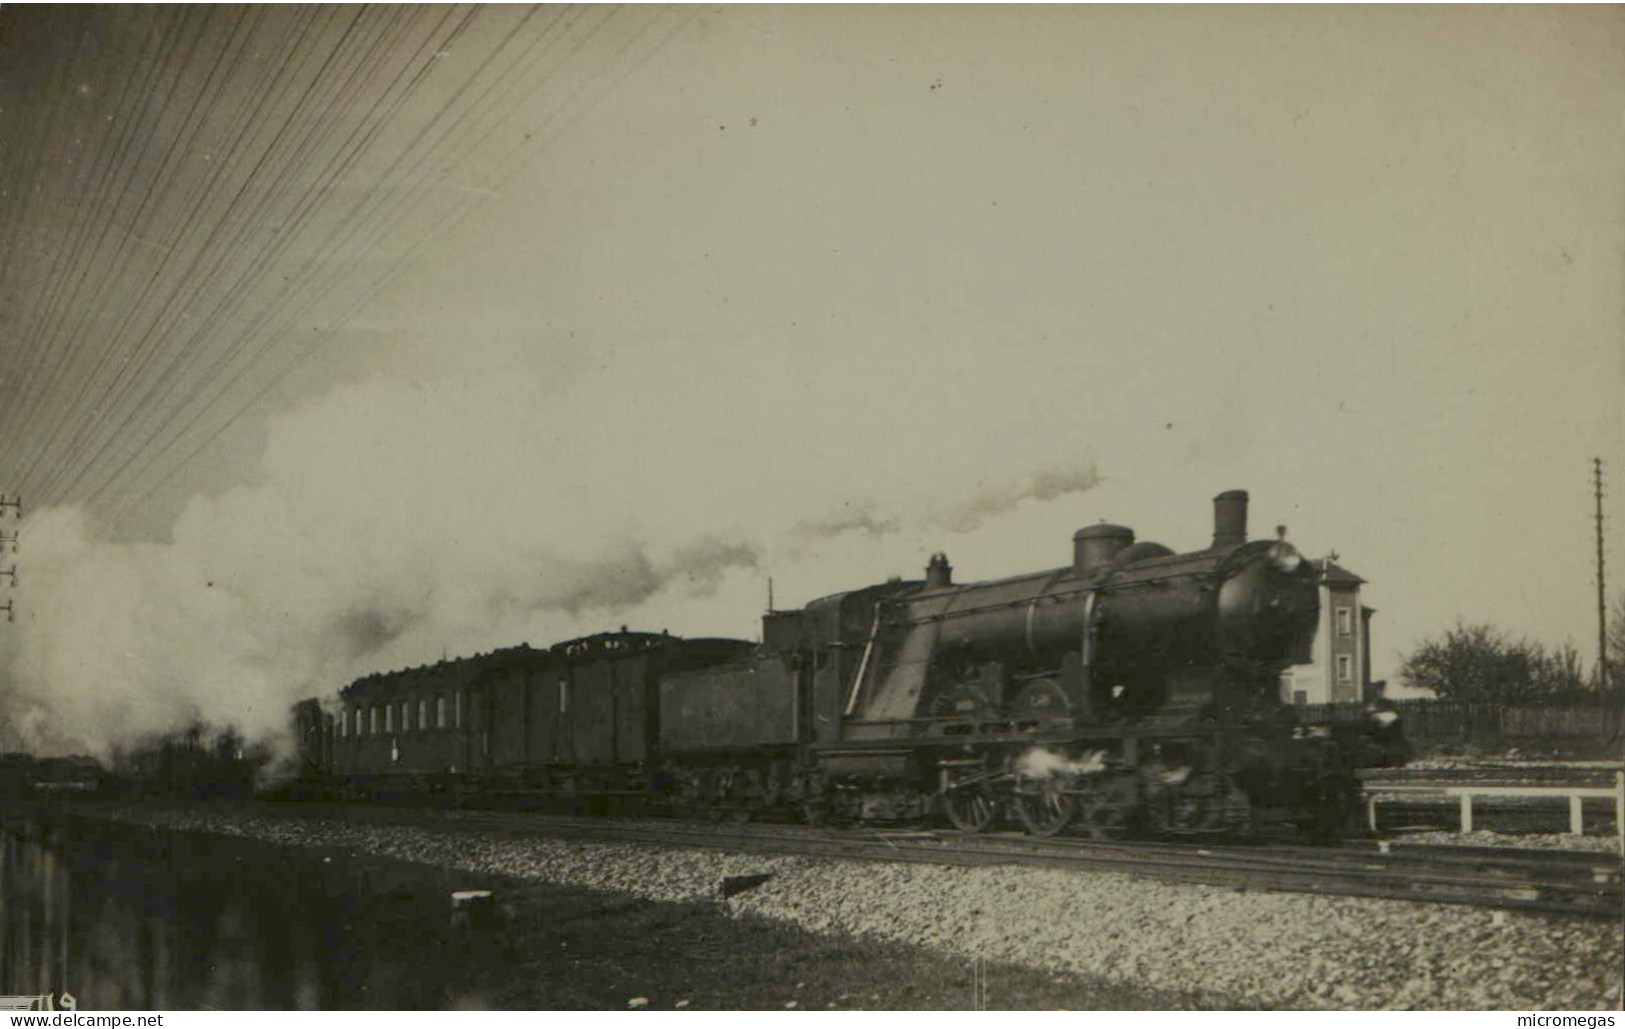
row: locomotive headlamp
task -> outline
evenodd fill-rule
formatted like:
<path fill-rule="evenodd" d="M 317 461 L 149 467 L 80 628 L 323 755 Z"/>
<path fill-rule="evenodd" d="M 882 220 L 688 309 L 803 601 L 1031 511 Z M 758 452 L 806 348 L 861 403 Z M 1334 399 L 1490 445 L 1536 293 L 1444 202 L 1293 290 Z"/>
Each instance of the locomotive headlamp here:
<path fill-rule="evenodd" d="M 1290 574 L 1298 569 L 1303 560 L 1297 549 L 1282 539 L 1269 548 L 1268 555 L 1270 560 L 1276 569 L 1284 574 Z"/>

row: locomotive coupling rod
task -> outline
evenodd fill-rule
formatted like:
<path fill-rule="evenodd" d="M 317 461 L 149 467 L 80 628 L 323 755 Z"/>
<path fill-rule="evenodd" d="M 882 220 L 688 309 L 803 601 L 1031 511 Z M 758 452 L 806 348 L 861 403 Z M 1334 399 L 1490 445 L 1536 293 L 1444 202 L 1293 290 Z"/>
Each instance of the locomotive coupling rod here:
<path fill-rule="evenodd" d="M 999 780 L 1000 776 L 990 773 L 985 773 L 977 775 L 965 776 L 943 784 L 940 792 L 944 794 L 958 790 L 984 785 Z"/>
<path fill-rule="evenodd" d="M 945 765 L 940 767 L 942 787 L 940 792 L 945 793 L 964 788 L 1007 781 L 1012 778 L 1011 774 L 1003 770 L 986 770 L 973 774 L 951 777 L 951 768 Z M 974 762 L 959 762 L 962 767 Z"/>

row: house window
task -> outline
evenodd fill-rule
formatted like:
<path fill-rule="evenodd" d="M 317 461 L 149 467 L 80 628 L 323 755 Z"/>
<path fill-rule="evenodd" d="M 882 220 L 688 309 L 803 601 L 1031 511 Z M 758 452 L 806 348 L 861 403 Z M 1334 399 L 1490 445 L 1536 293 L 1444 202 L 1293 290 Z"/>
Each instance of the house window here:
<path fill-rule="evenodd" d="M 373 705 L 370 709 L 370 719 L 369 733 L 376 735 L 379 730 L 379 708 Z"/>
<path fill-rule="evenodd" d="M 563 713 L 568 712 L 568 682 L 561 678 L 558 682 L 558 712 Z"/>
<path fill-rule="evenodd" d="M 403 732 L 410 729 L 410 717 L 411 707 L 409 701 L 402 701 L 400 705 L 400 720 L 401 728 Z"/>
<path fill-rule="evenodd" d="M 463 724 L 463 702 L 464 690 L 459 689 L 456 693 L 454 698 L 455 704 L 455 721 L 456 727 L 461 728 Z"/>
<path fill-rule="evenodd" d="M 1306 706 L 1308 702 L 1308 692 L 1305 690 L 1292 690 L 1293 705 L 1301 707 Z"/>
<path fill-rule="evenodd" d="M 428 703 L 427 699 L 420 699 L 418 709 L 418 718 L 417 725 L 420 730 L 429 728 L 428 721 Z"/>
<path fill-rule="evenodd" d="M 341 711 L 338 721 L 338 733 L 341 738 L 347 737 L 348 733 L 349 718 L 348 711 Z"/>
<path fill-rule="evenodd" d="M 385 705 L 384 714 L 384 728 L 385 732 L 392 732 L 394 727 L 393 723 L 394 705 Z"/>
<path fill-rule="evenodd" d="M 436 696 L 436 728 L 446 728 L 446 701 L 443 695 Z"/>
<path fill-rule="evenodd" d="M 1340 606 L 1336 610 L 1336 627 L 1337 635 L 1341 637 L 1351 637 L 1354 633 L 1352 608 Z"/>
<path fill-rule="evenodd" d="M 1336 674 L 1337 682 L 1346 684 L 1353 682 L 1352 655 L 1338 655 L 1336 663 Z"/>

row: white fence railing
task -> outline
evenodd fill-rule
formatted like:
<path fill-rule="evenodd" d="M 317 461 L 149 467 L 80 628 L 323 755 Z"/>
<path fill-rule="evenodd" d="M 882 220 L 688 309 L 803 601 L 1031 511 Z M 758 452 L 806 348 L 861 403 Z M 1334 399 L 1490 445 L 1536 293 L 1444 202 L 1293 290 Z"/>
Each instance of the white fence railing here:
<path fill-rule="evenodd" d="M 1610 798 L 1614 803 L 1615 829 L 1620 841 L 1621 854 L 1625 856 L 1625 772 L 1617 772 L 1612 787 L 1566 785 L 1519 786 L 1386 784 L 1379 781 L 1366 782 L 1365 787 L 1368 825 L 1374 833 L 1378 828 L 1377 813 L 1379 803 L 1385 799 L 1432 799 L 1456 799 L 1459 803 L 1461 833 L 1473 832 L 1474 798 L 1567 798 L 1569 802 L 1570 834 L 1583 836 L 1583 802 L 1587 799 Z"/>

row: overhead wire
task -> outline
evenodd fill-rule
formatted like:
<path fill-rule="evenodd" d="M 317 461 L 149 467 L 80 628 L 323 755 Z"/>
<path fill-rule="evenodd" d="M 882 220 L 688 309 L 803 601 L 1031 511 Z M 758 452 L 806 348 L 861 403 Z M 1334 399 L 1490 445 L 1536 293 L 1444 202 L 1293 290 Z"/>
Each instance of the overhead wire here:
<path fill-rule="evenodd" d="M 109 348 L 109 350 L 103 353 L 103 358 L 107 357 L 110 353 L 117 352 Z M 161 321 L 154 324 L 161 329 L 165 325 Z M 126 370 L 128 370 L 128 356 L 126 353 L 126 360 L 125 362 L 126 366 Z M 173 246 L 171 246 L 169 250 L 173 250 Z M 81 430 L 83 427 L 81 424 Z"/>
<path fill-rule="evenodd" d="M 76 91 L 67 84 L 81 77 L 86 56 L 85 37 L 90 15 L 82 9 L 72 13 L 77 16 L 74 28 L 65 34 L 77 41 L 72 59 L 59 63 L 53 89 L 56 95 L 51 118 L 34 144 L 42 155 L 54 154 L 59 146 L 59 129 L 64 137 L 71 119 L 64 116 L 62 108 Z M 15 339 L 28 340 L 29 327 L 42 319 L 45 313 L 36 294 L 30 289 L 24 308 L 18 312 Z M 69 255 L 66 248 L 52 247 L 50 262 L 45 269 L 46 295 L 47 303 L 60 283 L 60 272 Z M 24 344 L 26 355 L 23 373 L 18 381 L 25 397 L 33 377 L 46 355 L 38 349 Z M 55 208 L 62 178 L 59 174 L 50 184 L 47 208 Z M 9 428 L 17 413 L 18 405 L 9 403 L 4 411 L 5 427 Z M 31 200 L 36 199 L 45 186 L 36 175 L 30 186 Z M 19 237 L 26 239 L 32 227 L 25 224 L 19 228 Z"/>
<path fill-rule="evenodd" d="M 292 232 L 287 232 L 279 234 L 284 241 L 284 245 L 295 238 L 296 233 Z M 454 29 L 454 33 L 459 32 L 466 29 L 468 22 L 465 17 Z M 404 96 L 397 98 L 396 103 L 404 102 Z M 313 267 L 319 267 L 319 262 L 310 262 Z M 309 209 L 300 216 L 302 218 L 309 214 Z M 414 80 L 407 85 L 414 86 L 418 83 Z M 356 155 L 352 154 L 350 158 L 352 161 Z M 330 188 L 332 182 L 331 177 L 328 184 Z M 447 36 L 448 40 L 455 37 Z"/>
<path fill-rule="evenodd" d="M 0 438 L 29 441 L 26 479 L 49 499 L 70 498 L 110 511 L 114 524 L 186 466 L 484 200 L 481 191 L 444 185 L 475 167 L 494 182 L 514 155 L 544 150 L 624 75 L 620 62 L 666 15 L 647 17 L 588 75 L 574 65 L 621 12 L 567 7 L 533 30 L 538 10 L 527 11 L 460 80 L 449 82 L 431 112 L 398 120 L 436 70 L 438 59 L 475 24 L 481 9 L 443 10 L 420 42 L 417 27 L 430 16 L 358 12 L 322 57 L 295 58 L 298 43 L 322 38 L 310 25 L 343 19 L 303 12 L 272 49 L 262 17 L 242 11 L 212 36 L 213 8 L 183 23 L 192 35 L 186 59 L 164 76 L 140 69 L 151 41 L 185 37 L 180 15 L 149 31 L 124 75 L 128 86 L 116 129 L 93 142 L 94 202 L 75 207 L 43 292 L 31 306 L 23 404 L 6 404 Z M 583 78 L 494 163 L 486 146 L 526 100 L 547 89 L 568 69 Z M 226 119 L 237 129 L 210 148 L 220 160 L 205 174 L 177 174 Z M 412 48 L 411 57 L 390 72 L 396 46 Z M 127 259 L 143 245 L 160 251 L 147 262 Z M 243 63 L 250 47 L 258 52 L 260 75 Z M 139 124 L 152 128 L 129 160 Z M 179 112 L 170 103 L 182 91 L 194 94 Z M 20 239 L 10 238 L 2 258 L 12 262 Z M 598 93 L 585 108 L 578 103 L 595 86 Z"/>
<path fill-rule="evenodd" d="M 43 187 L 40 174 L 47 154 L 53 150 L 53 128 L 61 125 L 60 110 L 68 92 L 66 85 L 72 62 L 62 61 L 55 66 L 55 76 L 45 88 L 55 101 L 49 104 L 22 105 L 22 110 L 35 112 L 35 116 L 17 129 L 0 135 L 0 150 L 8 159 L 7 168 L 16 163 L 18 196 L 2 206 L 6 217 L 0 253 L 0 280 L 7 290 L 0 298 L 5 322 L 9 331 L 0 336 L 0 346 L 5 349 L 4 380 L 8 386 L 30 376 L 39 354 L 22 342 L 32 309 L 31 294 L 18 268 L 33 268 L 27 259 L 40 229 L 29 216 L 38 204 Z M 35 68 L 28 58 L 42 51 L 30 34 L 31 23 L 4 26 L 23 55 L 0 75 L 0 80 L 11 80 L 22 90 Z M 27 152 L 33 157 L 25 172 L 17 156 Z M 5 418 L 14 414 L 15 404 L 3 404 Z M 0 17 L 10 13 L 0 7 Z M 56 28 L 50 23 L 45 31 Z"/>
<path fill-rule="evenodd" d="M 127 421 L 122 423 L 113 423 L 117 429 L 122 430 L 128 427 Z M 292 237 L 292 233 L 282 233 L 281 236 L 284 240 Z"/>
<path fill-rule="evenodd" d="M 234 167 L 238 149 L 250 130 L 258 128 L 257 114 L 274 107 L 293 80 L 290 73 L 312 27 L 307 22 L 291 43 L 284 48 L 268 89 L 260 92 L 255 103 L 234 137 L 222 151 L 218 175 L 226 180 L 226 190 L 230 192 L 223 211 L 210 218 L 209 229 L 182 271 L 158 319 L 149 325 L 136 345 L 146 351 L 143 362 L 135 374 L 138 380 L 148 368 L 147 362 L 158 360 L 161 352 L 169 350 L 169 362 L 155 375 L 145 375 L 146 388 L 132 408 L 138 410 L 151 400 L 154 390 L 163 387 L 179 356 L 185 353 L 186 338 L 182 337 L 179 343 L 162 343 L 171 333 L 174 319 L 178 319 L 206 286 L 211 277 L 203 271 L 205 264 L 229 241 L 234 220 L 269 148 L 263 149 L 246 177 L 233 183 L 225 173 Z M 352 20 L 340 42 L 341 47 L 366 9 L 362 8 Z M 119 437 L 117 432 L 103 432 L 103 447 Z M 288 123 L 286 119 L 275 138 L 280 138 Z M 156 346 L 147 346 L 148 340 L 159 340 Z"/>
<path fill-rule="evenodd" d="M 31 418 L 34 412 L 49 401 L 54 399 L 54 395 L 51 391 L 53 384 L 51 373 L 55 370 L 52 366 L 51 358 L 57 352 L 56 337 L 47 336 L 39 340 L 41 351 L 41 360 L 38 373 L 47 377 L 43 387 L 31 382 L 25 383 L 26 391 L 33 402 L 32 408 L 26 407 L 20 409 L 22 414 Z M 30 426 L 37 434 L 39 425 L 31 422 Z"/>
<path fill-rule="evenodd" d="M 99 248 L 91 260 L 101 259 L 102 273 L 94 293 L 89 297 L 67 345 L 87 346 L 83 338 L 90 333 L 100 333 L 103 320 L 114 315 L 108 306 L 115 301 L 137 262 L 131 258 L 136 247 L 162 248 L 145 236 L 148 211 L 162 193 L 163 169 L 143 171 L 160 138 L 160 128 L 192 56 L 207 27 L 211 10 L 205 8 L 202 17 L 193 19 L 191 42 L 184 47 L 184 57 L 174 63 L 173 75 L 161 89 L 152 89 L 139 99 L 140 113 L 126 122 L 129 134 L 142 140 L 140 151 L 128 157 L 129 170 L 120 188 L 115 211 L 106 218 L 108 230 L 119 229 L 112 253 L 103 259 Z M 100 344 L 86 347 L 96 355 L 91 371 L 82 377 L 74 398 L 61 408 L 59 415 L 70 420 L 85 404 L 85 394 L 100 380 L 107 365 L 126 354 L 118 344 L 122 337 L 117 333 Z M 77 440 L 61 441 L 51 435 L 60 456 L 51 468 L 52 472 L 76 453 Z M 93 413 L 112 410 L 108 384 L 90 407 Z M 129 197 L 139 186 L 140 192 L 133 211 L 129 210 Z M 167 153 L 172 156 L 184 143 L 178 138 Z M 128 325 L 135 313 L 126 309 L 121 324 Z"/>
<path fill-rule="evenodd" d="M 441 168 L 432 174 L 433 181 L 423 182 L 411 187 L 411 194 L 389 202 L 387 195 L 381 201 L 376 192 L 368 197 L 369 206 L 357 212 L 353 223 L 355 231 L 336 241 L 329 251 L 336 259 L 341 257 L 344 248 L 349 245 L 363 253 L 372 253 L 380 238 L 389 232 L 393 219 L 381 220 L 373 228 L 369 238 L 357 240 L 355 235 L 368 229 L 368 220 L 375 212 L 385 210 L 405 214 L 414 213 L 422 197 L 432 190 L 447 169 Z M 397 188 L 412 179 L 424 165 L 434 170 L 440 163 L 435 156 L 442 151 L 456 153 L 468 150 L 464 138 L 451 138 L 443 135 L 426 149 L 415 146 L 404 148 L 402 154 L 416 154 L 415 166 L 398 177 Z M 318 300 L 330 293 L 342 279 L 325 278 L 318 274 L 330 261 L 322 260 L 308 263 L 304 284 L 319 286 L 322 292 L 314 299 Z M 263 319 L 257 324 L 251 324 L 227 358 L 233 358 L 251 342 L 257 330 L 266 328 L 272 324 Z M 488 90 L 474 99 L 468 105 L 471 110 L 482 110 L 488 108 L 493 98 Z M 208 368 L 198 388 L 204 387 L 217 378 L 222 368 Z M 268 317 L 279 309 L 267 306 L 262 313 Z M 461 124 L 465 119 L 458 117 L 446 119 L 453 125 Z M 196 399 L 195 389 L 187 399 Z"/>
<path fill-rule="evenodd" d="M 464 122 L 461 117 L 444 119 L 448 126 L 427 147 L 421 145 L 425 138 L 462 99 L 462 95 L 474 82 L 470 79 L 444 103 L 435 117 L 430 119 L 391 165 L 384 179 L 395 181 L 389 191 L 373 190 L 366 205 L 353 211 L 351 216 L 340 228 L 347 231 L 335 245 L 335 252 L 341 252 L 343 247 L 357 245 L 362 252 L 371 252 L 381 236 L 389 232 L 397 219 L 390 216 L 374 226 L 371 236 L 356 243 L 356 234 L 367 230 L 369 217 L 377 210 L 386 208 L 401 214 L 412 211 L 418 199 L 444 177 L 445 170 L 434 157 L 442 149 L 463 151 L 466 136 L 448 140 L 450 129 Z M 433 173 L 430 181 L 415 185 L 415 192 L 405 198 L 395 199 L 395 194 L 414 180 L 426 164 Z M 494 83 L 468 103 L 469 109 L 478 110 L 489 107 Z M 298 317 L 313 304 L 332 291 L 334 283 L 330 280 L 325 292 L 310 299 L 293 317 Z M 170 441 L 165 449 L 171 447 L 201 416 L 201 409 Z M 540 37 L 510 62 L 509 67 L 530 54 L 546 37 Z M 306 277 L 314 276 L 322 266 L 312 261 Z M 399 166 L 408 155 L 416 158 L 404 172 Z M 216 396 L 220 395 L 236 381 L 235 377 Z"/>
<path fill-rule="evenodd" d="M 116 213 L 136 179 L 134 174 L 125 174 L 115 189 L 113 169 L 129 167 L 129 156 L 142 122 L 139 111 L 148 102 L 153 80 L 161 70 L 161 61 L 143 59 L 156 34 L 156 52 L 164 53 L 171 33 L 178 30 L 184 14 L 177 10 L 158 32 L 159 23 L 155 22 L 130 70 L 130 78 L 121 91 L 124 101 L 107 119 L 118 127 L 107 163 L 95 177 L 96 206 L 90 213 L 90 222 L 100 227 L 87 257 L 75 262 L 81 271 L 78 283 L 64 302 L 65 309 L 79 311 L 80 319 L 73 325 L 65 345 L 71 349 L 89 324 L 94 324 L 102 309 L 103 294 L 112 276 L 110 262 L 101 259 L 107 238 L 118 221 Z M 79 402 L 77 395 L 73 401 L 53 405 L 58 415 L 58 427 Z M 93 292 L 86 297 L 86 281 L 95 280 Z M 111 350 L 103 349 L 96 352 L 99 364 Z M 90 382 L 90 376 L 81 377 L 80 394 Z M 145 71 L 140 86 L 135 85 L 135 73 Z M 57 439 L 55 430 L 46 433 L 46 439 Z M 68 322 L 65 314 L 58 324 L 59 328 Z"/>
<path fill-rule="evenodd" d="M 231 67 L 243 56 L 243 44 L 231 46 L 250 11 L 239 10 L 231 28 L 227 44 L 219 49 L 211 66 L 203 88 L 197 91 L 188 109 L 179 134 L 157 175 L 160 181 L 164 181 L 176 154 L 186 152 L 206 118 L 198 118 L 200 109 L 211 109 L 220 99 L 219 95 L 209 88 L 219 77 L 222 70 Z M 170 257 L 175 251 L 175 244 L 185 235 L 188 224 L 182 220 L 163 246 L 164 258 L 151 271 L 136 304 L 142 304 L 167 270 Z M 23 412 L 24 419 L 32 417 L 50 390 L 53 381 L 49 376 L 43 389 L 33 389 L 31 383 L 24 381 L 23 390 L 33 401 Z M 0 433 L 10 433 L 10 424 L 0 427 Z M 123 332 L 112 344 L 117 346 Z"/>
<path fill-rule="evenodd" d="M 352 240 L 358 227 L 364 227 L 365 220 L 381 191 L 375 187 L 329 234 L 327 242 L 330 253 L 335 253 Z M 469 83 L 465 82 L 452 96 L 442 103 L 436 114 L 397 154 L 386 169 L 379 174 L 379 179 L 386 182 L 395 179 L 405 158 L 421 151 L 417 147 L 426 131 L 460 100 Z M 304 280 L 319 279 L 329 263 L 326 259 L 312 259 L 305 262 Z M 409 196 L 396 201 L 399 207 L 409 206 L 417 198 Z M 468 27 L 466 22 L 457 27 L 462 31 Z"/>
<path fill-rule="evenodd" d="M 173 463 L 150 488 L 119 505 L 110 519 L 111 524 L 121 525 L 129 514 L 171 481 L 178 472 L 216 441 L 235 424 L 280 381 L 311 356 L 319 346 L 360 310 L 407 271 L 429 243 L 467 216 L 479 203 L 474 197 L 465 196 L 465 202 L 430 229 L 420 234 L 413 246 L 392 265 L 391 269 L 342 313 L 331 321 L 320 334 L 297 349 L 270 380 L 230 414 L 227 418 L 177 462 Z M 613 82 L 604 86 L 592 102 L 558 124 L 538 147 L 543 149 L 572 125 L 617 83 Z M 499 185 L 518 170 L 512 164 L 513 158 L 529 147 L 533 133 L 523 136 L 523 142 L 508 152 L 507 173 L 494 176 L 492 182 Z M 655 23 L 653 18 L 629 38 L 615 54 L 618 59 Z M 673 27 L 650 51 L 657 50 L 693 21 L 693 16 Z M 571 99 L 580 94 L 584 85 L 572 94 Z"/>
<path fill-rule="evenodd" d="M 198 274 L 214 253 L 218 239 L 230 223 L 236 202 L 242 196 L 239 182 L 223 213 L 204 219 L 207 230 L 191 249 L 190 256 L 172 280 L 171 286 L 158 311 L 134 345 L 139 355 L 135 379 L 140 380 L 149 362 L 165 349 L 173 349 L 169 329 L 179 319 L 190 316 L 190 303 L 205 276 Z M 204 194 L 205 202 L 216 194 L 217 186 L 222 194 L 231 192 L 236 164 L 235 146 L 251 131 L 259 131 L 255 116 L 275 103 L 287 85 L 290 70 L 309 30 L 308 22 L 282 50 L 281 60 L 276 61 L 262 88 L 254 90 L 255 101 L 245 117 L 236 119 L 238 126 L 232 142 L 222 149 L 217 162 L 211 149 L 202 156 L 213 167 Z M 54 493 L 57 482 L 46 483 L 47 492 Z"/>

